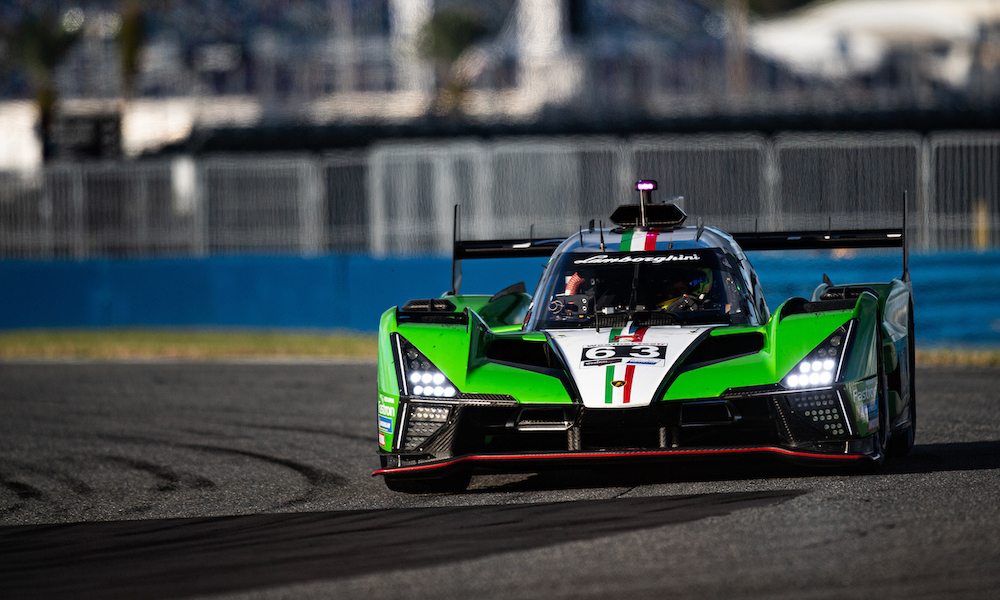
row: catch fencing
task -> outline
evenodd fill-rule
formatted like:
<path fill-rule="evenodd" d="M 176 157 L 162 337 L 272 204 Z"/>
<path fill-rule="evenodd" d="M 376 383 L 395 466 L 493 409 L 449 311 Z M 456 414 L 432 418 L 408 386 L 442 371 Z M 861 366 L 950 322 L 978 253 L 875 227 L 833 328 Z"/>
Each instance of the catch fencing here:
<path fill-rule="evenodd" d="M 469 239 L 567 236 L 592 220 L 604 222 L 617 204 L 638 201 L 632 184 L 642 177 L 660 181 L 654 200 L 675 196 L 690 218 L 733 231 L 901 226 L 904 189 L 908 191 L 908 232 L 914 248 L 932 251 L 994 248 L 1000 239 L 1000 132 L 819 134 L 787 133 L 769 137 L 754 134 L 530 138 L 381 143 L 362 151 L 309 155 L 179 157 L 137 161 L 51 164 L 36 172 L 0 172 L 0 258 L 62 258 L 352 253 L 378 256 L 449 254 L 454 204 L 462 204 L 462 236 Z"/>

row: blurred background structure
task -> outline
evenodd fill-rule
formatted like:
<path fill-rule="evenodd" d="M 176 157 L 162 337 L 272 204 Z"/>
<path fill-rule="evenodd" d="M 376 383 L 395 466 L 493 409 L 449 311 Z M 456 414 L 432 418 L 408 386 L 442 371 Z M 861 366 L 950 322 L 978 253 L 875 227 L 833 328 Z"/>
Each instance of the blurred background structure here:
<path fill-rule="evenodd" d="M 639 177 L 658 179 L 663 196 L 681 195 L 688 214 L 732 231 L 899 225 L 904 189 L 909 193 L 909 231 L 915 249 L 925 251 L 988 251 L 1000 244 L 1000 0 L 33 0 L 9 0 L 0 5 L 0 259 L 62 260 L 233 255 L 439 256 L 449 253 L 452 205 L 463 204 L 463 232 L 471 238 L 564 236 L 609 214 Z"/>
<path fill-rule="evenodd" d="M 240 146 L 278 149 L 349 145 L 348 137 L 400 135 L 513 132 L 613 133 L 659 130 L 848 128 L 931 128 L 977 120 L 993 124 L 1000 95 L 1000 3 L 989 0 L 480 0 L 9 0 L 0 10 L 4 70 L 0 85 L 0 116 L 22 135 L 36 124 L 30 99 L 37 99 L 44 115 L 59 105 L 51 156 L 139 156 L 169 148 L 193 151 Z M 0 167 L 27 166 L 39 160 L 10 136 L 0 157 Z M 309 139 L 268 140 L 293 126 L 315 127 Z M 90 119 L 101 132 L 91 145 L 82 144 L 82 120 Z"/>
<path fill-rule="evenodd" d="M 631 187 L 638 178 L 656 176 L 662 198 L 683 194 L 679 202 L 691 217 L 730 231 L 901 226 L 904 189 L 909 193 L 909 233 L 914 250 L 988 250 L 1000 241 L 1000 133 L 958 132 L 926 135 L 898 133 L 785 133 L 772 137 L 750 134 L 632 136 L 626 140 L 596 136 L 380 142 L 362 150 L 307 154 L 178 156 L 134 161 L 53 162 L 30 176 L 13 175 L 4 181 L 0 211 L 0 256 L 30 258 L 197 256 L 244 253 L 296 254 L 353 253 L 385 255 L 451 254 L 452 206 L 462 203 L 462 234 L 469 238 L 566 237 L 593 220 L 604 223 L 616 205 L 636 201 Z"/>
<path fill-rule="evenodd" d="M 686 210 L 722 227 L 741 229 L 809 225 L 807 215 L 848 226 L 898 214 L 903 189 L 910 190 L 918 245 L 923 248 L 984 248 L 998 240 L 998 140 L 990 131 L 1000 123 L 1000 0 L 671 0 L 199 0 L 187 3 L 168 0 L 19 0 L 0 8 L 2 77 L 0 81 L 0 255 L 37 257 L 255 252 L 445 252 L 451 204 L 467 203 L 465 231 L 481 236 L 524 235 L 525 215 L 541 235 L 565 235 L 567 224 L 604 218 L 638 176 L 659 178 L 666 193 L 686 196 Z"/>

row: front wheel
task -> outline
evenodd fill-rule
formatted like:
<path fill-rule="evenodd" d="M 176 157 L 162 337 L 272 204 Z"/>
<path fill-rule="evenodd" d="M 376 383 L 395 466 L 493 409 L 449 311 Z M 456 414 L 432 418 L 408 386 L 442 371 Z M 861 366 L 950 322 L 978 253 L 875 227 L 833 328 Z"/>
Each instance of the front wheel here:
<path fill-rule="evenodd" d="M 913 320 L 913 308 L 911 303 L 909 307 L 908 323 L 907 352 L 908 379 L 907 383 L 909 419 L 908 425 L 892 437 L 887 448 L 888 455 L 892 457 L 903 457 L 907 455 L 914 444 L 916 428 L 915 375 L 915 354 L 913 340 L 914 333 Z"/>
<path fill-rule="evenodd" d="M 877 360 L 877 387 L 876 392 L 878 412 L 878 428 L 873 437 L 873 444 L 869 455 L 870 461 L 866 470 L 875 471 L 880 469 L 886 455 L 889 422 L 888 413 L 888 387 L 887 378 L 882 360 Z"/>

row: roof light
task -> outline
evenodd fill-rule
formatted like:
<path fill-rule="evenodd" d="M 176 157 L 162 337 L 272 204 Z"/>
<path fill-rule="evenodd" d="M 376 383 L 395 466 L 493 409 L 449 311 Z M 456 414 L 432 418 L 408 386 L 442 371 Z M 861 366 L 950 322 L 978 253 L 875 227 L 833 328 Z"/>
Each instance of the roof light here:
<path fill-rule="evenodd" d="M 636 183 L 636 189 L 641 192 L 644 191 L 652 191 L 658 189 L 657 182 L 654 180 L 641 180 Z"/>

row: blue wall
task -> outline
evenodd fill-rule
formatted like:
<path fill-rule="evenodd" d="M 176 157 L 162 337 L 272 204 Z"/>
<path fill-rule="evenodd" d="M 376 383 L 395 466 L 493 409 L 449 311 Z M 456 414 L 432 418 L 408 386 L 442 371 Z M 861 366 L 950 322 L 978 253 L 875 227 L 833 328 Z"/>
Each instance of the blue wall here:
<path fill-rule="evenodd" d="M 438 257 L 380 259 L 363 256 L 280 257 L 241 256 L 194 259 L 98 260 L 84 261 L 0 261 L 0 328 L 177 326 L 192 327 L 288 327 L 374 331 L 383 309 L 411 298 L 437 296 L 450 287 L 450 260 Z M 918 255 L 910 257 L 916 307 L 918 341 L 933 345 L 1000 345 L 1000 252 Z M 758 253 L 752 256 L 772 308 L 792 295 L 808 296 L 826 272 L 835 283 L 885 281 L 901 274 L 899 251 L 836 260 L 825 253 Z M 538 280 L 545 258 L 464 262 L 463 293 L 491 293 L 518 281 L 525 281 L 530 291 Z"/>
<path fill-rule="evenodd" d="M 983 253 L 947 253 L 910 256 L 910 268 L 914 297 L 917 340 L 923 345 L 982 346 L 1000 346 L 1000 252 Z M 822 274 L 827 273 L 835 284 L 886 281 L 901 275 L 901 254 L 896 252 L 879 252 L 838 260 L 825 253 L 804 257 L 799 253 L 793 257 L 790 253 L 755 253 L 749 257 L 757 270 L 771 308 L 776 308 L 779 302 L 796 295 L 808 298 L 814 288 L 822 279 Z"/>

